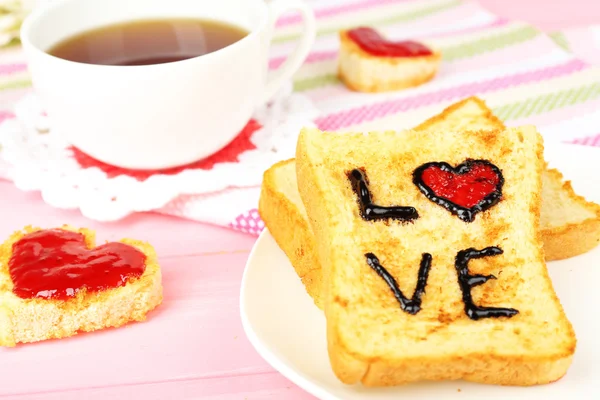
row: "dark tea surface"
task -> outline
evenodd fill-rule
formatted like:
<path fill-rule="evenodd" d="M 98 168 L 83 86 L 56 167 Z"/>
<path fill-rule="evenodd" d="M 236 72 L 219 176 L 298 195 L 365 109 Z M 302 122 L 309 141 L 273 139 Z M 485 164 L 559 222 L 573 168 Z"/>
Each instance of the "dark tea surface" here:
<path fill-rule="evenodd" d="M 106 26 L 83 32 L 60 42 L 48 51 L 52 55 L 64 59 L 77 62 L 92 64 L 129 66 L 158 64 L 183 60 L 207 54 L 219 50 L 240 40 L 249 33 L 242 28 L 219 21 L 196 19 L 158 19 L 133 21 Z"/>

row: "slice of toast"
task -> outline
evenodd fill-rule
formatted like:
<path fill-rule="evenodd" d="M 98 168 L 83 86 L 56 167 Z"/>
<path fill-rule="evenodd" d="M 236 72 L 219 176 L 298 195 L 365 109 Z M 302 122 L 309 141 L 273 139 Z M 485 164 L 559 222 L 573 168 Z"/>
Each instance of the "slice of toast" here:
<path fill-rule="evenodd" d="M 570 181 L 565 181 L 562 174 L 557 169 L 546 169 L 543 174 L 543 188 L 541 212 L 541 232 L 544 244 L 545 256 L 547 260 L 561 260 L 585 253 L 596 247 L 600 241 L 600 205 L 589 201 L 574 192 Z"/>
<path fill-rule="evenodd" d="M 298 186 L 315 238 L 316 248 L 324 273 L 324 307 L 327 323 L 328 350 L 333 371 L 342 382 L 349 384 L 361 382 L 367 386 L 388 386 L 423 380 L 449 380 L 462 379 L 489 384 L 524 385 L 544 384 L 560 379 L 570 366 L 576 343 L 575 334 L 555 293 L 544 262 L 539 226 L 543 143 L 534 127 L 520 127 L 497 132 L 412 131 L 338 135 L 307 128 L 300 133 L 296 156 Z"/>
<path fill-rule="evenodd" d="M 318 307 L 322 309 L 321 292 L 321 267 L 316 255 L 314 236 L 306 218 L 306 213 L 298 192 L 295 171 L 295 159 L 278 162 L 265 172 L 259 202 L 259 212 L 270 232 L 280 247 L 287 255 L 306 288 Z M 574 192 L 569 182 L 564 182 L 561 174 L 556 169 L 546 169 L 543 173 L 543 180 L 541 218 L 541 230 L 546 260 L 556 260 L 572 257 L 588 251 L 595 247 L 600 240 L 600 206 L 586 200 Z M 419 125 L 415 130 L 484 130 L 505 129 L 504 125 L 480 99 L 472 97 L 452 105 L 439 114 Z"/>
<path fill-rule="evenodd" d="M 341 81 L 351 90 L 363 92 L 384 92 L 404 89 L 421 85 L 433 79 L 437 72 L 441 61 L 441 52 L 433 50 L 432 54 L 415 57 L 381 57 L 370 54 L 349 38 L 348 31 L 341 31 L 339 35 L 340 43 L 340 51 L 338 67 L 338 75 Z"/>
<path fill-rule="evenodd" d="M 321 295 L 322 277 L 322 270 L 317 255 L 314 236 L 306 215 L 306 211 L 299 194 L 297 185 L 295 160 L 291 159 L 275 164 L 264 173 L 259 200 L 259 214 L 278 245 L 286 254 L 309 294 L 319 308 L 323 308 Z"/>
<path fill-rule="evenodd" d="M 59 300 L 36 298 L 22 298 L 13 293 L 13 283 L 9 271 L 9 261 L 12 255 L 13 244 L 30 232 L 40 231 L 40 228 L 27 227 L 22 231 L 16 232 L 0 246 L 0 346 L 14 346 L 19 343 L 35 342 L 49 339 L 69 337 L 80 332 L 87 332 L 112 327 L 118 327 L 132 321 L 142 321 L 146 319 L 146 314 L 160 304 L 162 300 L 161 272 L 154 249 L 150 244 L 132 239 L 124 239 L 120 241 L 131 246 L 146 254 L 145 269 L 140 277 L 130 281 L 123 286 L 96 292 L 79 292 L 76 297 L 66 300 Z M 64 226 L 59 229 L 83 233 L 88 248 L 95 247 L 95 233 L 87 229 L 77 229 L 68 226 Z"/>

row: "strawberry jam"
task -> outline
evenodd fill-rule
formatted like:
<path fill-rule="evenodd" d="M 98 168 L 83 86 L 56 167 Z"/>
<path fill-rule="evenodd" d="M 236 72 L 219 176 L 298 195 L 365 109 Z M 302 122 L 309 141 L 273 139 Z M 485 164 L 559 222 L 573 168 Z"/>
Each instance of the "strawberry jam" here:
<path fill-rule="evenodd" d="M 487 196 L 495 190 L 500 178 L 496 173 L 489 165 L 479 163 L 474 165 L 468 170 L 461 174 L 445 169 L 440 166 L 432 166 L 424 171 L 422 175 L 423 183 L 429 187 L 438 196 L 443 197 L 460 206 L 466 208 L 470 208 L 481 202 Z"/>
<path fill-rule="evenodd" d="M 504 181 L 501 171 L 493 164 L 484 160 L 469 160 L 455 168 L 446 163 L 440 162 L 434 162 L 425 164 L 416 169 L 413 175 L 413 181 L 421 191 L 433 202 L 449 210 L 466 222 L 472 222 L 476 213 L 484 211 L 496 204 L 501 199 L 501 191 Z"/>
<path fill-rule="evenodd" d="M 58 229 L 36 231 L 26 235 L 13 244 L 11 257 L 9 263 L 9 272 L 14 285 L 13 292 L 21 298 L 36 298 L 65 300 L 75 297 L 80 290 L 84 289 L 89 292 L 95 292 L 123 286 L 130 280 L 137 278 L 143 274 L 145 269 L 145 254 L 133 247 L 123 243 L 111 242 L 92 249 L 87 249 L 84 234 Z"/>
<path fill-rule="evenodd" d="M 374 56 L 383 57 L 413 57 L 428 56 L 433 54 L 431 50 L 426 46 L 418 42 L 412 41 L 396 41 L 398 42 L 389 41 L 381 36 L 378 32 L 371 28 L 367 27 L 358 27 L 347 32 L 348 37 L 364 51 Z"/>

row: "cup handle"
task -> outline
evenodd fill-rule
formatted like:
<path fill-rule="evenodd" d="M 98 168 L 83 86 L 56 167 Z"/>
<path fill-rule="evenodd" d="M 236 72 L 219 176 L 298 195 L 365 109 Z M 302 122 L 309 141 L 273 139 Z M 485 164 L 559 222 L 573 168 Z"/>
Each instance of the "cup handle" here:
<path fill-rule="evenodd" d="M 272 78 L 267 83 L 264 92 L 261 104 L 268 102 L 282 86 L 299 68 L 306 58 L 316 37 L 316 21 L 312 9 L 301 0 L 274 0 L 269 3 L 269 30 L 268 41 L 272 39 L 276 21 L 285 12 L 291 10 L 296 10 L 301 13 L 303 27 L 301 40 L 293 53 L 289 55 L 285 61 L 277 70 Z"/>

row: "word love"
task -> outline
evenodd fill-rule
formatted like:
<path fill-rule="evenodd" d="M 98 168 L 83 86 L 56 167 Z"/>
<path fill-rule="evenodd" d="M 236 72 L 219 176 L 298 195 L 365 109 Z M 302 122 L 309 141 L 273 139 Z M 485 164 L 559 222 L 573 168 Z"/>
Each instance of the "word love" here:
<path fill-rule="evenodd" d="M 499 255 L 504 252 L 498 247 L 488 247 L 481 250 L 471 248 L 459 251 L 455 259 L 455 266 L 458 276 L 458 283 L 461 291 L 466 315 L 473 320 L 478 320 L 484 318 L 511 317 L 518 314 L 518 310 L 510 308 L 484 307 L 474 304 L 471 292 L 472 288 L 483 284 L 492 279 L 497 278 L 493 275 L 470 274 L 468 268 L 469 260 Z M 423 253 L 418 274 L 416 287 L 411 298 L 407 298 L 398 285 L 395 279 L 380 263 L 377 257 L 372 253 L 365 254 L 368 265 L 385 281 L 400 304 L 401 309 L 408 314 L 415 315 L 421 310 L 422 297 L 425 291 L 433 257 L 428 253 Z"/>
<path fill-rule="evenodd" d="M 455 167 L 445 162 L 432 162 L 421 165 L 413 173 L 413 182 L 428 199 L 446 209 L 463 221 L 468 223 L 473 221 L 476 214 L 488 210 L 501 200 L 504 181 L 501 170 L 487 160 L 475 160 L 469 159 Z M 474 304 L 471 292 L 472 288 L 483 284 L 496 277 L 492 275 L 469 274 L 468 264 L 470 260 L 499 255 L 504 252 L 498 247 L 487 247 L 481 250 L 471 248 L 459 251 L 454 260 L 466 315 L 473 320 L 494 317 L 511 317 L 518 314 L 517 310 L 510 308 L 482 307 Z M 374 203 L 370 192 L 366 173 L 361 169 L 354 169 L 346 173 L 356 197 L 361 217 L 366 221 L 384 221 L 392 219 L 404 222 L 413 222 L 420 217 L 416 208 L 411 206 L 381 206 Z M 366 253 L 365 257 L 368 264 L 388 285 L 403 310 L 408 314 L 415 315 L 421 310 L 422 297 L 424 293 L 432 263 L 432 255 L 428 253 L 422 254 L 416 287 L 411 298 L 406 297 L 391 274 L 384 268 L 374 253 Z"/>

